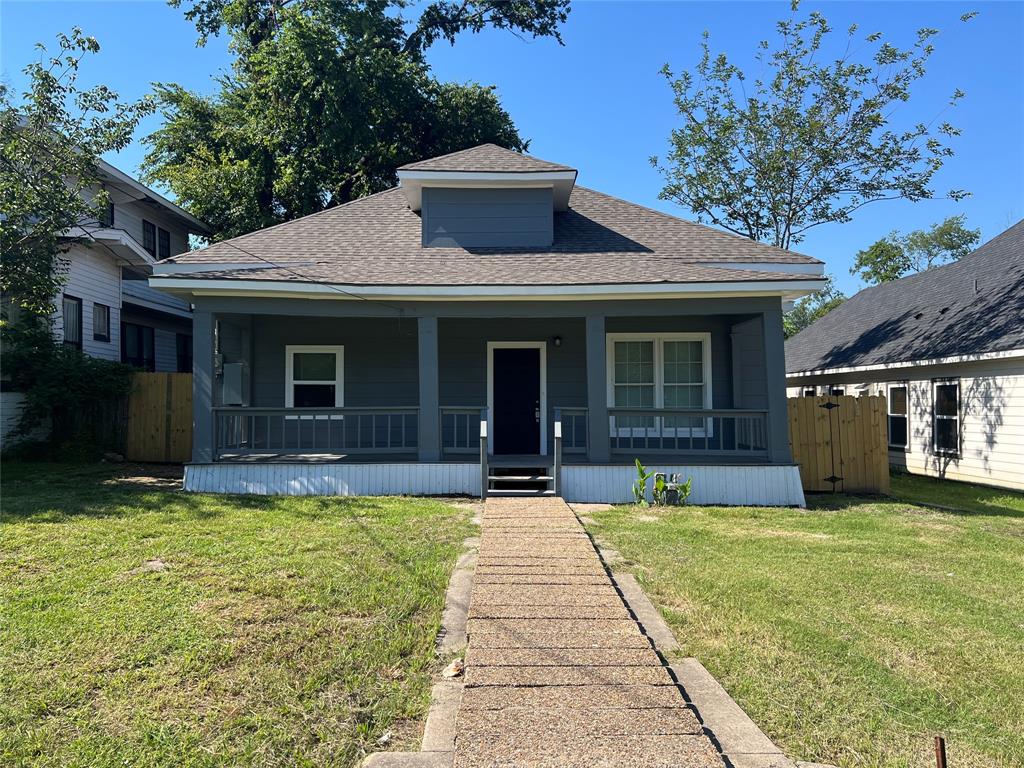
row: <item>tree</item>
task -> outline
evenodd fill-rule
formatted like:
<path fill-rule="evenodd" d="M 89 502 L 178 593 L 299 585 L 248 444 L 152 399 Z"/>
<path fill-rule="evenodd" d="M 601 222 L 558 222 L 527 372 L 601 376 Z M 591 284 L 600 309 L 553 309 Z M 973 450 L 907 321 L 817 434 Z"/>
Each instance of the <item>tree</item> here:
<path fill-rule="evenodd" d="M 453 42 L 458 32 L 492 26 L 523 34 L 552 36 L 560 40 L 557 27 L 568 14 L 568 0 L 521 0 L 517 2 L 434 2 L 411 24 L 397 12 L 408 6 L 403 0 L 355 0 L 346 3 L 303 0 L 171 0 L 187 7 L 186 16 L 196 24 L 202 45 L 210 35 L 228 32 L 235 55 L 231 75 L 219 78 L 217 94 L 205 98 L 174 84 L 158 86 L 157 96 L 166 124 L 149 137 L 144 169 L 148 180 L 168 185 L 182 205 L 211 226 L 218 240 L 322 210 L 392 186 L 396 181 L 395 169 L 406 162 L 490 141 L 520 151 L 527 146 L 491 87 L 437 81 L 431 74 L 423 53 L 436 39 Z"/>
<path fill-rule="evenodd" d="M 23 69 L 29 80 L 28 90 L 17 99 L 8 86 L 0 84 L 0 227 L 0 290 L 8 301 L 33 316 L 48 317 L 53 311 L 53 303 L 65 280 L 67 267 L 60 255 L 76 241 L 75 232 L 83 232 L 105 207 L 108 199 L 100 187 L 97 163 L 101 154 L 127 146 L 140 119 L 154 108 L 148 100 L 121 104 L 116 93 L 101 85 L 83 91 L 76 86 L 80 64 L 86 56 L 99 52 L 99 44 L 76 27 L 69 35 L 58 35 L 59 52 L 50 57 L 40 43 L 41 59 Z"/>
<path fill-rule="evenodd" d="M 971 252 L 980 240 L 981 229 L 968 229 L 965 225 L 965 215 L 950 217 L 926 229 L 916 230 L 904 236 L 895 231 L 858 253 L 850 272 L 871 285 L 896 279 L 957 260 Z"/>
<path fill-rule="evenodd" d="M 764 40 L 755 59 L 768 74 L 751 79 L 724 54 L 712 55 L 707 32 L 702 45 L 703 54 L 694 71 L 675 76 L 667 64 L 662 70 L 672 89 L 681 124 L 671 132 L 669 153 L 664 164 L 656 157 L 651 159 L 667 181 L 660 196 L 690 209 L 700 219 L 749 238 L 787 248 L 800 241 L 809 229 L 830 222 L 849 222 L 857 209 L 876 201 L 898 199 L 917 201 L 935 196 L 931 180 L 954 150 L 942 142 L 960 131 L 945 121 L 934 127 L 922 122 L 903 130 L 890 126 L 890 115 L 910 98 L 913 84 L 924 76 L 937 29 L 921 28 L 912 46 L 904 50 L 884 41 L 879 33 L 867 35 L 863 45 L 873 47 L 870 56 L 861 56 L 856 24 L 846 31 L 846 50 L 837 60 L 826 60 L 824 46 L 833 29 L 818 11 L 799 19 L 795 2 L 792 18 L 778 23 L 779 42 L 774 51 Z M 957 201 L 967 193 L 951 189 L 946 196 Z M 964 94 L 957 88 L 948 102 L 953 106 Z"/>
<path fill-rule="evenodd" d="M 836 287 L 833 276 L 827 275 L 825 287 L 817 292 L 799 299 L 792 310 L 783 317 L 784 334 L 787 339 L 801 331 L 843 303 L 847 297 Z"/>

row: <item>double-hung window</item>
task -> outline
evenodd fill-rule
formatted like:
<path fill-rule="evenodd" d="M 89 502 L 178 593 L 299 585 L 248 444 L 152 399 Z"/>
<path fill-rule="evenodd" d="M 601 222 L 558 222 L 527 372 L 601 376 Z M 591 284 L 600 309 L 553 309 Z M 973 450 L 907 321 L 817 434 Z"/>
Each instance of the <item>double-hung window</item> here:
<path fill-rule="evenodd" d="M 888 384 L 887 408 L 888 414 L 888 446 L 893 449 L 906 450 L 908 446 L 908 385 L 904 383 Z"/>
<path fill-rule="evenodd" d="M 659 432 L 663 434 L 700 436 L 708 426 L 704 419 L 670 414 L 648 416 L 634 411 L 650 409 L 695 410 L 711 408 L 710 333 L 646 334 L 608 334 L 609 388 L 609 401 L 614 409 L 628 409 L 635 412 L 615 414 L 612 424 L 613 436 L 634 436 Z"/>
<path fill-rule="evenodd" d="M 170 238 L 170 234 L 168 230 L 162 228 L 158 228 L 158 259 L 165 259 L 171 257 Z"/>
<path fill-rule="evenodd" d="M 938 380 L 933 382 L 933 449 L 936 454 L 952 456 L 958 456 L 960 452 L 960 431 L 959 427 L 960 393 L 959 380 Z"/>
<path fill-rule="evenodd" d="M 287 345 L 286 350 L 286 382 L 285 403 L 286 407 L 341 407 L 344 403 L 343 346 L 297 345 Z"/>
<path fill-rule="evenodd" d="M 82 323 L 82 299 L 65 294 L 62 301 L 63 339 L 65 344 L 81 349 L 83 340 Z"/>
<path fill-rule="evenodd" d="M 95 341 L 110 342 L 110 307 L 99 303 L 93 303 L 93 338 Z"/>
<path fill-rule="evenodd" d="M 155 371 L 155 333 L 154 328 L 133 323 L 121 322 L 121 345 L 122 351 L 121 358 L 123 362 L 137 368 L 149 371 Z"/>
<path fill-rule="evenodd" d="M 150 255 L 155 256 L 157 252 L 156 237 L 156 226 L 151 222 L 144 219 L 142 223 L 143 229 L 143 247 Z"/>

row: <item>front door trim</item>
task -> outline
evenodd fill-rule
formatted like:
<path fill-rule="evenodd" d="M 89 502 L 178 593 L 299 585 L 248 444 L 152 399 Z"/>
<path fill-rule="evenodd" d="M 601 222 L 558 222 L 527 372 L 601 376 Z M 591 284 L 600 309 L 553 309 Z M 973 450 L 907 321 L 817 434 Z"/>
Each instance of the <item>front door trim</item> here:
<path fill-rule="evenodd" d="M 546 360 L 546 341 L 488 341 L 487 346 L 487 393 L 488 449 L 489 454 L 494 454 L 494 444 L 495 426 L 493 421 L 494 409 L 494 350 L 502 348 L 539 349 L 540 365 L 540 451 L 541 455 L 547 455 L 547 421 Z"/>

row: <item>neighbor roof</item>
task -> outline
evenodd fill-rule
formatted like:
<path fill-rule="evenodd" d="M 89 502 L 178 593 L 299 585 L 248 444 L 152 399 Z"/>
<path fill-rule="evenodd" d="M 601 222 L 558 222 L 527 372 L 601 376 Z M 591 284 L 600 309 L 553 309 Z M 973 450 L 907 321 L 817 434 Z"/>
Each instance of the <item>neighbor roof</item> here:
<path fill-rule="evenodd" d="M 959 261 L 905 278 L 865 289 L 786 342 L 786 369 L 791 373 L 927 360 L 956 356 L 992 353 L 1024 348 L 1024 221 L 1021 221 Z"/>
<path fill-rule="evenodd" d="M 542 248 L 477 248 L 421 246 L 421 218 L 410 210 L 399 187 L 285 223 L 170 258 L 162 263 L 194 265 L 204 271 L 186 273 L 192 279 L 286 280 L 361 285 L 567 285 L 682 282 L 821 280 L 816 274 L 794 274 L 766 268 L 763 264 L 816 265 L 815 259 L 676 218 L 577 185 L 572 192 L 569 210 L 554 213 L 553 245 Z M 224 270 L 208 271 L 218 262 L 225 265 Z"/>
<path fill-rule="evenodd" d="M 577 170 L 568 166 L 544 160 L 488 143 L 471 148 L 401 166 L 397 171 L 442 171 L 461 172 L 514 173 L 572 171 Z"/>

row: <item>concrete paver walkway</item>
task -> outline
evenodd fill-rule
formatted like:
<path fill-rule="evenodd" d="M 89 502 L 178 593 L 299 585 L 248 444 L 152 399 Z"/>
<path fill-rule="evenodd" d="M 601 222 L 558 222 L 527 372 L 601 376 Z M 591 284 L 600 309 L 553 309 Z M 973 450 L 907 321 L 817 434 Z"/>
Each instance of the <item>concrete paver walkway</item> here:
<path fill-rule="evenodd" d="M 457 720 L 454 763 L 456 767 L 558 768 L 700 768 L 724 763 L 607 575 L 588 536 L 568 506 L 558 498 L 517 499 L 491 498 L 486 503 L 468 618 L 467 673 Z"/>

